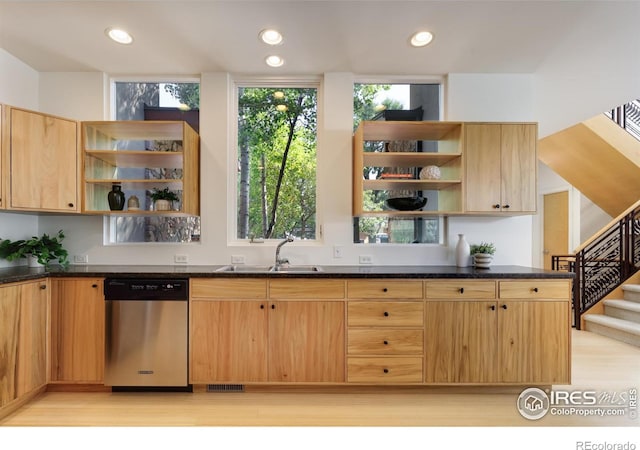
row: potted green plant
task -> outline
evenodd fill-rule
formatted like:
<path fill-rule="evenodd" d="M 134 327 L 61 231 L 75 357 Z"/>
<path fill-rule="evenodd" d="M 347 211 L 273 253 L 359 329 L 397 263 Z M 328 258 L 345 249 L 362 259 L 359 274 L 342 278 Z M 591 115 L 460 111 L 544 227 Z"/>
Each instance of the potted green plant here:
<path fill-rule="evenodd" d="M 173 201 L 179 201 L 179 197 L 175 192 L 171 191 L 167 187 L 161 190 L 159 190 L 154 188 L 150 194 L 150 197 L 154 204 L 154 210 L 158 211 L 162 211 L 171 210 L 173 205 Z"/>
<path fill-rule="evenodd" d="M 34 236 L 30 239 L 13 241 L 6 239 L 0 241 L 0 258 L 6 259 L 12 261 L 21 258 L 27 258 L 31 267 L 43 266 L 48 267 L 52 261 L 57 260 L 59 265 L 65 268 L 69 266 L 68 257 L 68 253 L 61 243 L 65 236 L 61 229 L 56 236 L 52 237 L 45 233 L 40 237 Z"/>
<path fill-rule="evenodd" d="M 486 242 L 482 242 L 479 244 L 474 244 L 470 246 L 470 253 L 473 257 L 475 267 L 480 268 L 488 268 L 492 261 L 493 255 L 495 254 L 496 248 L 494 244 Z"/>

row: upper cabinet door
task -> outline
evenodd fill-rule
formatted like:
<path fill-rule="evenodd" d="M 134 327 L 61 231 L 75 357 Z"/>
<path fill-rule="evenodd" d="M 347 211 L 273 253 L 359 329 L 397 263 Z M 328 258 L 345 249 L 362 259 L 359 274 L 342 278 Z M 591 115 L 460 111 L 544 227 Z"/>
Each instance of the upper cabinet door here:
<path fill-rule="evenodd" d="M 78 153 L 77 148 L 78 122 L 34 112 L 11 108 L 5 119 L 9 121 L 8 127 L 10 135 L 8 139 L 9 147 L 10 180 L 8 184 L 10 191 L 9 209 L 67 212 L 78 212 Z"/>
<path fill-rule="evenodd" d="M 466 171 L 466 211 L 473 212 L 491 212 L 500 211 L 501 199 L 501 159 L 500 155 L 501 141 L 501 124 L 464 124 Z"/>
<path fill-rule="evenodd" d="M 537 185 L 537 158 L 536 154 L 537 128 L 536 124 L 502 124 L 501 129 L 501 175 L 502 181 L 501 202 L 501 208 L 506 211 L 535 213 L 536 209 Z"/>
<path fill-rule="evenodd" d="M 465 124 L 466 192 L 466 212 L 536 213 L 537 174 L 537 158 L 536 153 L 537 125 L 530 123 L 507 124 L 495 123 Z"/>

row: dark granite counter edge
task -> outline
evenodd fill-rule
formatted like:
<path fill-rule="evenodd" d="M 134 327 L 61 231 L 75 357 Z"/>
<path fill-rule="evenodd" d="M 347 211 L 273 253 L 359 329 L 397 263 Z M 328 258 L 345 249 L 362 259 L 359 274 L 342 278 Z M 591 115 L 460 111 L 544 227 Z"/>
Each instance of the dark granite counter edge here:
<path fill-rule="evenodd" d="M 286 273 L 262 272 L 258 273 L 244 272 L 215 272 L 220 266 L 72 266 L 66 270 L 59 267 L 53 267 L 49 269 L 35 269 L 22 266 L 0 270 L 0 284 L 32 280 L 48 277 L 86 277 L 159 278 L 253 278 L 257 277 L 278 278 L 399 278 L 430 279 L 572 279 L 576 275 L 566 272 L 549 271 L 521 266 L 495 266 L 489 269 L 459 268 L 452 266 L 323 266 L 323 271 L 318 273 Z"/>

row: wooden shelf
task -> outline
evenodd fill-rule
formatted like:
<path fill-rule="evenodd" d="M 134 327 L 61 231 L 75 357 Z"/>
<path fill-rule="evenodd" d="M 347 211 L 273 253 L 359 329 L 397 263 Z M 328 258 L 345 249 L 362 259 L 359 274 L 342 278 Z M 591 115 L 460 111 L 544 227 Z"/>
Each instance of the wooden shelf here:
<path fill-rule="evenodd" d="M 86 129 L 91 129 L 91 133 L 95 133 L 114 140 L 182 140 L 186 122 L 180 121 L 102 121 L 98 122 L 82 122 Z"/>
<path fill-rule="evenodd" d="M 183 168 L 183 152 L 140 151 L 89 150 L 85 150 L 86 157 L 92 157 L 111 165 L 115 166 L 131 168 Z"/>
<path fill-rule="evenodd" d="M 363 162 L 364 166 L 375 167 L 423 167 L 427 165 L 443 165 L 461 157 L 461 153 L 409 152 L 363 152 Z"/>
<path fill-rule="evenodd" d="M 148 189 L 169 187 L 170 190 L 182 190 L 183 183 L 181 179 L 141 179 L 137 180 L 119 179 L 85 179 L 85 184 L 92 185 L 105 186 L 109 188 L 114 184 L 121 184 L 124 189 Z"/>
<path fill-rule="evenodd" d="M 458 140 L 462 126 L 462 122 L 426 121 L 415 122 L 409 121 L 365 121 L 361 122 L 365 140 L 372 141 L 407 140 L 425 140 L 442 141 L 450 139 Z"/>
<path fill-rule="evenodd" d="M 376 210 L 374 211 L 363 211 L 358 214 L 359 217 L 387 217 L 391 216 L 396 217 L 404 217 L 408 218 L 428 216 L 444 216 L 463 215 L 462 211 L 449 211 L 439 210 L 435 211 L 429 210 L 408 211 L 386 210 Z"/>
<path fill-rule="evenodd" d="M 450 188 L 461 184 L 461 180 L 403 180 L 378 179 L 374 180 L 363 180 L 363 190 L 403 190 L 426 191 L 431 190 L 436 191 Z"/>
<path fill-rule="evenodd" d="M 85 211 L 84 214 L 92 215 L 113 216 L 164 216 L 185 217 L 189 217 L 194 215 L 190 214 L 180 211 L 175 211 L 171 210 L 165 211 L 132 210 L 123 210 L 119 211 L 105 210 L 97 210 L 95 211 Z"/>

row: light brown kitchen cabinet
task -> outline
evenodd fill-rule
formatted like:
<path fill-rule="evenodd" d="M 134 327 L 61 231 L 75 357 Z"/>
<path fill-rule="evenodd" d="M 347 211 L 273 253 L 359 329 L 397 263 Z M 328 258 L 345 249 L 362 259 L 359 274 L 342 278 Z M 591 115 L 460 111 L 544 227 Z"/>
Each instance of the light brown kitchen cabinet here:
<path fill-rule="evenodd" d="M 527 280 L 523 281 L 498 281 L 498 290 L 494 287 L 484 290 L 488 294 L 474 299 L 471 288 L 465 288 L 465 281 L 447 282 L 426 282 L 426 343 L 425 382 L 430 383 L 449 383 L 570 384 L 570 306 L 569 299 L 570 281 Z M 458 284 L 458 293 L 452 290 L 429 288 L 440 283 L 445 285 Z M 493 288 L 494 300 L 487 298 Z M 490 283 L 495 285 L 494 280 L 474 283 Z"/>
<path fill-rule="evenodd" d="M 191 317 L 190 372 L 191 383 L 248 383 L 268 380 L 268 339 L 267 302 L 266 298 L 260 301 L 246 300 L 217 301 L 213 300 L 192 300 L 190 308 Z"/>
<path fill-rule="evenodd" d="M 0 371 L 0 409 L 14 402 L 19 402 L 21 398 L 46 385 L 47 381 L 46 359 L 48 291 L 46 279 L 5 285 L 0 288 L 0 354 L 1 358 Z"/>
<path fill-rule="evenodd" d="M 4 183 L 3 204 L 6 209 L 28 211 L 65 212 L 70 213 L 79 212 L 78 197 L 79 162 L 77 141 L 78 135 L 78 122 L 55 116 L 8 106 L 3 106 L 2 133 Z"/>
<path fill-rule="evenodd" d="M 302 279 L 274 280 L 246 278 L 213 280 L 193 278 L 191 282 L 190 317 L 190 383 L 196 383 L 320 382 L 344 382 L 344 282 L 340 280 L 310 280 Z"/>
<path fill-rule="evenodd" d="M 104 379 L 105 311 L 102 278 L 55 278 L 51 280 L 52 286 L 51 311 L 51 383 L 61 383 L 103 384 Z"/>
<path fill-rule="evenodd" d="M 391 121 L 362 121 L 353 135 L 353 216 L 420 216 L 462 212 L 462 122 L 427 121 L 421 122 Z M 426 195 L 425 192 L 432 192 L 432 202 L 427 204 L 422 210 L 412 211 L 398 211 L 386 209 L 369 209 L 365 200 L 368 191 L 385 191 L 388 196 L 409 196 Z M 439 166 L 441 175 L 440 179 L 422 179 L 410 173 L 418 174 L 422 168 L 431 165 Z M 416 142 L 427 141 L 432 143 L 436 151 L 418 152 Z M 386 168 L 388 173 L 372 179 L 369 175 L 369 168 Z M 406 178 L 387 177 L 399 168 L 412 170 L 401 170 L 410 176 Z"/>
<path fill-rule="evenodd" d="M 185 121 L 103 121 L 99 122 L 82 122 L 82 151 L 83 159 L 82 182 L 84 194 L 82 211 L 87 214 L 114 215 L 157 215 L 198 216 L 200 211 L 199 136 Z M 144 207 L 146 192 L 155 189 L 161 190 L 167 188 L 177 193 L 181 201 L 173 203 L 173 209 L 169 211 L 150 210 Z M 126 199 L 135 194 L 143 204 L 136 210 L 125 208 L 119 211 L 110 210 L 107 197 L 114 183 L 120 185 Z"/>
<path fill-rule="evenodd" d="M 6 193 L 5 182 L 8 178 L 8 174 L 5 174 L 5 171 L 8 166 L 8 137 L 7 132 L 4 128 L 3 124 L 5 120 L 5 116 L 7 108 L 3 105 L 0 104 L 0 209 L 6 209 L 7 200 Z"/>
<path fill-rule="evenodd" d="M 465 172 L 465 188 L 466 194 L 465 211 L 471 213 L 536 213 L 537 171 L 537 125 L 533 123 L 465 123 L 464 128 L 465 143 L 464 150 L 466 171 Z"/>

